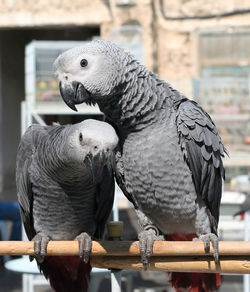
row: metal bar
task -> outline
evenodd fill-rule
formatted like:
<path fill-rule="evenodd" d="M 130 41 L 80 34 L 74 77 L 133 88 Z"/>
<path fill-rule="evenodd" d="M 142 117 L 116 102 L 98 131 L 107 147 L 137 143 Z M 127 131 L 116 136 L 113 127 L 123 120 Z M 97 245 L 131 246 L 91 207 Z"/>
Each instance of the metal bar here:
<path fill-rule="evenodd" d="M 114 292 L 119 292 L 123 291 L 121 289 L 121 278 L 122 270 L 118 270 L 112 269 L 111 272 L 111 291 Z"/>
<path fill-rule="evenodd" d="M 41 115 L 39 115 L 34 111 L 32 111 L 32 115 L 33 117 L 40 125 L 45 126 L 46 126 L 46 124 L 42 118 L 39 116 Z"/>

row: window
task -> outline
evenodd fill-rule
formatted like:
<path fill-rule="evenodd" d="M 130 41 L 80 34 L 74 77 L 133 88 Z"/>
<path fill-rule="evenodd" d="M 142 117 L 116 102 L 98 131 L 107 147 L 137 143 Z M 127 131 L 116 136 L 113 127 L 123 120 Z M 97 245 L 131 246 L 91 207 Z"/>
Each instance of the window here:
<path fill-rule="evenodd" d="M 210 113 L 219 130 L 223 141 L 230 153 L 230 159 L 225 161 L 225 165 L 240 166 L 250 166 L 250 29 L 249 31 L 209 32 L 199 33 L 199 52 L 200 78 L 194 80 L 194 97 L 204 109 Z"/>
<path fill-rule="evenodd" d="M 250 30 L 249 32 L 229 33 L 224 32 L 214 33 L 201 33 L 199 40 L 200 76 L 201 74 L 198 91 L 199 91 L 200 102 L 204 105 L 211 114 L 250 114 Z"/>

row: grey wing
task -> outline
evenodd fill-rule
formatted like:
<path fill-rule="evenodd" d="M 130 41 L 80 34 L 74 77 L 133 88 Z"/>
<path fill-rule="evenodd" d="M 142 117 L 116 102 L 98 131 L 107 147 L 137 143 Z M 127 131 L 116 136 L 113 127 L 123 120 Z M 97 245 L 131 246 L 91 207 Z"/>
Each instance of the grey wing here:
<path fill-rule="evenodd" d="M 96 198 L 96 206 L 95 219 L 97 226 L 97 228 L 94 236 L 98 239 L 102 239 L 105 227 L 105 225 L 112 210 L 114 198 L 115 187 L 114 176 L 112 168 L 109 166 L 105 165 L 101 182 L 99 183 L 97 187 Z"/>
<path fill-rule="evenodd" d="M 38 125 L 31 125 L 27 130 L 23 136 L 21 140 L 17 151 L 16 166 L 16 175 L 17 195 L 19 203 L 21 216 L 24 227 L 27 235 L 30 241 L 35 235 L 35 232 L 33 224 L 32 207 L 33 209 L 33 200 L 32 185 L 29 178 L 29 167 L 32 161 L 33 154 L 36 150 L 36 146 L 43 131 L 43 127 Z"/>
<path fill-rule="evenodd" d="M 222 178 L 224 178 L 224 169 L 221 157 L 226 153 L 227 153 L 222 143 L 217 130 L 209 115 L 193 101 L 188 100 L 184 100 L 179 106 L 177 110 L 177 114 L 176 118 L 177 128 L 180 140 L 180 145 L 184 154 L 184 158 L 188 165 L 192 173 L 192 177 L 198 197 L 201 196 L 210 212 L 210 221 L 214 232 L 216 233 L 219 217 L 219 211 L 222 189 Z"/>

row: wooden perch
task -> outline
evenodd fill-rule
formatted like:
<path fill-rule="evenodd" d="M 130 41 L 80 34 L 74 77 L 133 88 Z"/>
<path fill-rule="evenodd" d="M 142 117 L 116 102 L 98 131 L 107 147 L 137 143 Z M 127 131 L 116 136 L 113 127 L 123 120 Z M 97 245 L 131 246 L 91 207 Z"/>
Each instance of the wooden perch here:
<path fill-rule="evenodd" d="M 154 244 L 153 255 L 151 259 L 149 269 L 154 270 L 168 271 L 197 272 L 213 273 L 218 271 L 224 273 L 236 273 L 241 274 L 246 273 L 250 273 L 250 242 L 219 242 L 220 264 L 216 266 L 213 257 L 213 248 L 208 255 L 204 251 L 204 247 L 202 242 L 195 242 L 181 241 L 183 242 L 156 241 Z M 107 241 L 99 242 L 93 241 L 91 261 L 92 266 L 103 268 L 128 269 L 137 270 L 142 268 L 138 241 L 134 242 L 118 241 Z M 5 241 L 0 241 L 0 254 L 19 255 L 34 255 L 33 242 Z M 63 255 L 78 255 L 78 241 L 50 241 L 47 250 L 47 254 L 56 256 Z"/>
<path fill-rule="evenodd" d="M 213 248 L 208 255 L 204 251 L 204 246 L 202 242 L 182 241 L 156 241 L 153 250 L 153 256 L 202 256 L 213 255 Z M 140 254 L 138 241 L 133 242 L 127 241 L 101 241 L 99 242 L 93 241 L 92 248 L 92 256 L 139 256 Z M 0 241 L 0 255 L 4 254 L 15 255 L 34 255 L 33 242 L 27 241 Z M 221 241 L 219 244 L 219 250 L 220 256 L 250 256 L 250 242 L 239 242 L 235 241 L 231 242 L 227 241 Z M 78 255 L 79 250 L 77 241 L 52 241 L 48 242 L 47 255 Z"/>
<path fill-rule="evenodd" d="M 239 274 L 250 274 L 250 256 L 246 256 L 232 257 L 234 256 L 222 257 L 220 259 L 220 263 L 216 265 L 212 257 L 171 257 L 167 256 L 159 257 L 157 256 L 150 259 L 148 270 L 176 272 L 187 272 L 218 273 Z M 95 267 L 101 268 L 116 269 L 137 270 L 141 270 L 143 269 L 141 261 L 141 258 L 137 256 L 134 257 L 102 256 L 91 257 L 91 265 Z"/>

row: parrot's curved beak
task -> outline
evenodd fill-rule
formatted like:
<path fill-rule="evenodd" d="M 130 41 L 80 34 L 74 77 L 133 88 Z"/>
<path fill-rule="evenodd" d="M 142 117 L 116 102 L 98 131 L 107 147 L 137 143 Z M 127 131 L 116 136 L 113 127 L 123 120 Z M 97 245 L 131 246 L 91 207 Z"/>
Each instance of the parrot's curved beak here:
<path fill-rule="evenodd" d="M 104 166 L 107 164 L 108 164 L 109 160 L 107 156 L 104 152 L 101 152 L 94 155 L 91 153 L 89 153 L 86 157 L 91 169 L 92 173 L 93 182 L 96 184 L 100 183 L 103 177 Z"/>
<path fill-rule="evenodd" d="M 74 81 L 71 83 L 65 83 L 59 82 L 59 88 L 61 96 L 64 101 L 72 110 L 77 111 L 77 109 L 75 106 L 76 104 L 80 104 L 88 100 L 90 96 L 90 94 L 84 87 L 81 83 Z"/>

